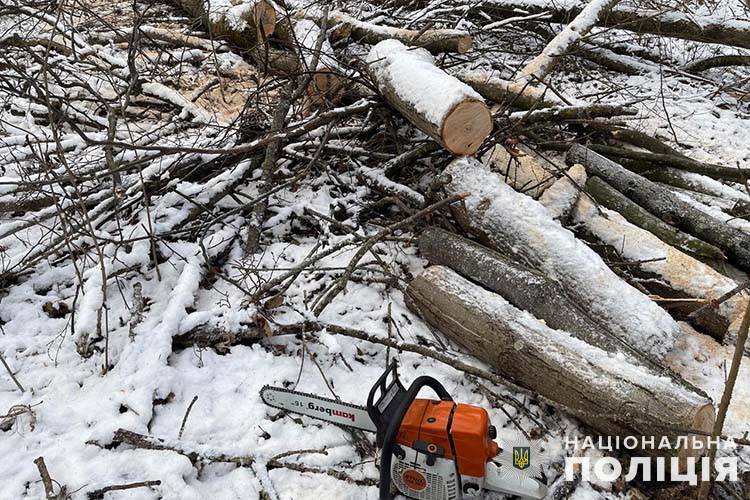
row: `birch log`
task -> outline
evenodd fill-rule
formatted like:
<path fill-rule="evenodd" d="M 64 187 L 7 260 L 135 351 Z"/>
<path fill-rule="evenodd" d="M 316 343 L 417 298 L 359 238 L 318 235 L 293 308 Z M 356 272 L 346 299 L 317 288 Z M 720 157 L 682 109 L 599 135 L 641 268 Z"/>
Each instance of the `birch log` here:
<path fill-rule="evenodd" d="M 750 270 L 750 239 L 747 234 L 741 230 L 729 226 L 722 221 L 698 209 L 681 199 L 675 194 L 647 179 L 629 171 L 620 165 L 581 145 L 574 145 L 567 153 L 568 162 L 584 164 L 590 175 L 598 176 L 639 205 L 666 222 L 724 250 L 729 260 L 744 270 Z"/>
<path fill-rule="evenodd" d="M 543 81 L 553 68 L 559 59 L 580 41 L 596 24 L 599 18 L 604 16 L 619 0 L 591 0 L 570 23 L 550 41 L 540 54 L 522 68 L 518 81 L 525 82 Z"/>
<path fill-rule="evenodd" d="M 437 67 L 432 56 L 424 49 L 410 49 L 397 40 L 385 40 L 372 48 L 367 58 L 371 74 L 385 100 L 423 132 L 438 142 L 455 155 L 473 155 L 493 129 L 491 115 L 481 96 L 470 87 Z"/>
<path fill-rule="evenodd" d="M 444 172 L 452 178 L 445 188 L 450 195 L 468 192 L 472 195 L 464 200 L 465 212 L 456 211 L 456 217 L 472 230 L 478 232 L 486 242 L 503 253 L 557 281 L 580 305 L 609 324 L 613 333 L 622 342 L 658 362 L 672 347 L 675 336 L 679 334 L 679 326 L 667 313 L 646 296 L 620 279 L 595 252 L 552 218 L 548 210 L 531 198 L 515 191 L 504 183 L 501 175 L 490 171 L 474 159 L 460 158 L 451 163 Z"/>
<path fill-rule="evenodd" d="M 629 267 L 631 272 L 640 271 L 648 279 L 644 280 L 644 286 L 651 291 L 665 297 L 682 298 L 693 298 L 709 300 L 720 296 L 736 287 L 737 283 L 707 265 L 664 242 L 651 233 L 631 224 L 621 215 L 605 208 L 597 208 L 589 198 L 585 196 L 579 199 L 571 217 L 571 222 L 593 237 L 613 250 L 622 261 L 634 263 Z M 719 339 L 723 339 L 726 334 L 738 331 L 748 300 L 746 296 L 737 295 L 720 305 L 718 310 L 709 315 L 701 315 L 697 325 Z M 693 303 L 692 307 L 683 307 L 683 312 L 688 313 L 703 304 Z"/>
<path fill-rule="evenodd" d="M 528 313 L 517 309 L 500 296 L 468 281 L 446 267 L 432 266 L 412 281 L 407 288 L 407 304 L 448 337 L 513 381 L 536 392 L 548 400 L 568 411 L 599 432 L 609 435 L 657 436 L 657 443 L 664 436 L 674 437 L 682 432 L 668 429 L 687 429 L 710 432 L 715 418 L 711 399 L 696 389 L 662 374 L 627 362 L 575 338 L 565 332 L 547 327 Z M 698 456 L 703 449 L 682 449 L 679 454 L 683 456 Z"/>

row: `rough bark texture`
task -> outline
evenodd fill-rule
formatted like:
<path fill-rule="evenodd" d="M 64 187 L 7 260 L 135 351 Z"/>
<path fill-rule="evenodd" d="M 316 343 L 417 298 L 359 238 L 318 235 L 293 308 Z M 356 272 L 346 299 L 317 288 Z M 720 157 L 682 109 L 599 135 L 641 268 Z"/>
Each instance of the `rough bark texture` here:
<path fill-rule="evenodd" d="M 724 259 L 723 252 L 715 246 L 694 237 L 664 222 L 635 203 L 600 178 L 594 176 L 589 179 L 585 186 L 586 191 L 601 205 L 619 213 L 631 223 L 652 233 L 663 241 L 687 253 L 703 258 L 720 261 Z"/>
<path fill-rule="evenodd" d="M 440 331 L 501 373 L 562 407 L 599 432 L 610 435 L 674 436 L 679 433 L 665 429 L 693 429 L 709 432 L 714 422 L 714 411 L 710 399 L 696 389 L 676 382 L 666 376 L 611 357 L 604 351 L 573 338 L 567 333 L 547 327 L 528 313 L 519 310 L 498 295 L 473 284 L 447 268 L 434 265 L 412 281 L 407 290 L 407 303 Z M 703 450 L 681 450 L 680 455 L 697 455 Z"/>
<path fill-rule="evenodd" d="M 711 20 L 677 12 L 666 15 L 644 9 L 633 10 L 624 8 L 614 8 L 596 21 L 599 26 L 611 27 L 643 34 L 652 34 L 709 43 L 714 43 L 745 48 L 750 48 L 750 22 L 736 20 L 731 24 L 725 24 Z M 553 4 L 544 3 L 534 4 L 522 1 L 510 0 L 502 0 L 482 5 L 481 9 L 489 14 L 500 18 L 515 17 L 520 12 L 531 14 L 547 13 L 546 20 L 553 23 L 567 24 L 581 13 L 584 4 L 571 5 L 567 7 L 558 7 Z"/>
<path fill-rule="evenodd" d="M 666 222 L 724 250 L 729 260 L 745 270 L 750 270 L 750 238 L 742 231 L 731 227 L 679 199 L 675 194 L 647 179 L 629 171 L 620 165 L 581 145 L 574 145 L 567 154 L 568 161 L 585 165 L 589 174 L 599 176 L 634 202 Z"/>
<path fill-rule="evenodd" d="M 672 348 L 675 336 L 679 334 L 679 327 L 667 313 L 642 293 L 626 283 L 611 270 L 596 253 L 559 224 L 539 202 L 515 191 L 503 182 L 502 176 L 489 170 L 473 159 L 463 158 L 454 161 L 444 172 L 451 177 L 451 181 L 445 188 L 448 194 L 471 192 L 471 196 L 464 200 L 464 210 L 456 209 L 455 213 L 458 220 L 495 249 L 557 281 L 575 301 L 608 324 L 610 330 L 624 343 L 658 363 Z"/>
<path fill-rule="evenodd" d="M 515 306 L 532 314 L 546 323 L 549 327 L 569 332 L 581 340 L 610 352 L 624 351 L 631 361 L 647 366 L 656 367 L 638 352 L 619 340 L 608 324 L 569 295 L 561 285 L 543 274 L 516 263 L 497 252 L 453 233 L 434 227 L 425 230 L 419 237 L 419 249 L 423 256 L 432 264 L 447 266 L 463 276 L 499 294 Z"/>

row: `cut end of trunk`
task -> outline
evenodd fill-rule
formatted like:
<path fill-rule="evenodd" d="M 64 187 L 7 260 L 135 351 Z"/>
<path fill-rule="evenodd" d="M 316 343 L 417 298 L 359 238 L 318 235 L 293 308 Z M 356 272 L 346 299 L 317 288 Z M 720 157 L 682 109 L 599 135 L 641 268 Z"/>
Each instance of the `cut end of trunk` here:
<path fill-rule="evenodd" d="M 468 52 L 471 48 L 473 44 L 473 39 L 471 35 L 467 34 L 460 37 L 457 42 L 457 53 L 462 54 Z"/>
<path fill-rule="evenodd" d="M 696 411 L 693 420 L 691 430 L 695 430 L 704 433 L 712 433 L 716 417 L 716 413 L 712 404 L 708 403 Z M 689 446 L 680 450 L 678 456 L 682 459 L 689 457 L 700 457 L 705 453 L 707 446 L 708 436 L 700 434 L 691 437 L 688 441 L 691 445 L 694 438 L 697 441 L 702 441 L 703 446 L 699 447 Z"/>
<path fill-rule="evenodd" d="M 448 114 L 444 120 L 441 133 L 442 140 L 446 148 L 454 154 L 459 155 L 473 155 L 491 132 L 493 127 L 492 118 L 489 110 L 483 102 L 476 100 L 465 100 L 456 105 Z"/>
<path fill-rule="evenodd" d="M 275 30 L 277 21 L 276 12 L 272 4 L 264 0 L 261 0 L 255 4 L 252 10 L 252 18 L 261 38 L 265 38 L 273 34 Z"/>

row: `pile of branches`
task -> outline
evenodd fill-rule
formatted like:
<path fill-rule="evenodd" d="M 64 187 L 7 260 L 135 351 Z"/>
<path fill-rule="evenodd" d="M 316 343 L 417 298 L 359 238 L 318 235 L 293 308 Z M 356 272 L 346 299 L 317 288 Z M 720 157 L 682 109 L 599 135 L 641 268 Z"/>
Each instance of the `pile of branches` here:
<path fill-rule="evenodd" d="M 745 277 L 750 268 L 750 239 L 742 219 L 750 218 L 749 168 L 703 162 L 637 128 L 637 108 L 612 101 L 617 75 L 669 74 L 737 100 L 740 114 L 749 93 L 746 72 L 730 71 L 730 80 L 717 80 L 712 68 L 748 65 L 750 22 L 696 22 L 687 14 L 632 7 L 615 0 L 597 0 L 564 9 L 517 1 L 431 3 L 393 0 L 343 9 L 300 2 L 135 2 L 128 8 L 93 9 L 78 2 L 38 3 L 11 0 L 0 7 L 1 166 L 3 173 L 0 281 L 9 288 L 50 266 L 71 277 L 72 304 L 51 305 L 48 314 L 69 318 L 69 333 L 82 357 L 98 356 L 104 374 L 115 365 L 123 344 L 134 341 L 150 306 L 142 287 L 170 266 L 180 270 L 176 288 L 185 292 L 169 306 L 160 325 L 176 350 L 194 345 L 219 349 L 301 329 L 275 324 L 271 313 L 292 286 L 316 271 L 326 275 L 305 299 L 314 329 L 329 306 L 356 280 L 402 290 L 414 311 L 516 385 L 539 394 L 601 432 L 645 434 L 657 422 L 666 423 L 665 436 L 686 428 L 699 435 L 715 433 L 713 403 L 675 360 L 677 336 L 709 336 L 742 349 L 747 333 Z M 223 280 L 242 294 L 248 314 L 237 328 L 212 317 L 184 331 L 179 322 L 194 310 L 193 295 Z M 290 267 L 258 266 L 270 245 L 317 239 L 310 253 Z M 417 247 L 434 266 L 415 279 L 407 268 L 379 258 L 379 246 Z M 558 87 L 560 75 L 583 72 L 599 77 L 609 90 L 582 102 Z M 668 376 L 672 383 L 656 388 L 634 379 L 624 386 L 600 353 L 623 352 L 634 374 Z M 302 190 L 330 190 L 330 211 L 284 206 L 284 198 Z M 658 46 L 664 37 L 714 45 L 686 64 Z M 572 374 L 564 391 L 555 375 L 573 364 L 591 367 Z M 131 317 L 110 317 L 110 305 L 121 294 Z M 350 256 L 344 267 L 323 268 L 323 260 L 345 252 Z M 649 411 L 621 412 L 622 400 L 636 401 Z M 605 35 L 613 30 L 642 42 L 613 42 Z M 673 320 L 686 320 L 698 331 L 680 332 Z M 468 340 L 462 321 L 486 340 Z M 564 352 L 559 358 L 549 357 L 548 341 Z M 491 345 L 525 346 L 496 352 Z M 521 309 L 537 316 L 516 321 Z M 549 374 L 523 367 L 550 366 Z"/>

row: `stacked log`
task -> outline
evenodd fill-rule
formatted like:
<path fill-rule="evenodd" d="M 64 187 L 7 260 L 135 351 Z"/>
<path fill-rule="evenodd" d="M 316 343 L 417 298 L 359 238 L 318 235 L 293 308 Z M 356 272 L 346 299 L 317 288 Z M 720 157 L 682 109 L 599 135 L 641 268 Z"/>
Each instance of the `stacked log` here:
<path fill-rule="evenodd" d="M 568 411 L 585 423 L 603 434 L 623 436 L 632 435 L 673 438 L 688 429 L 710 433 L 715 417 L 711 400 L 698 390 L 662 374 L 614 357 L 608 352 L 544 325 L 527 312 L 521 311 L 496 294 L 470 282 L 446 267 L 433 266 L 414 279 L 407 288 L 407 303 L 440 331 L 501 373 Z M 680 450 L 679 456 L 697 456 L 704 450 L 690 447 Z"/>

